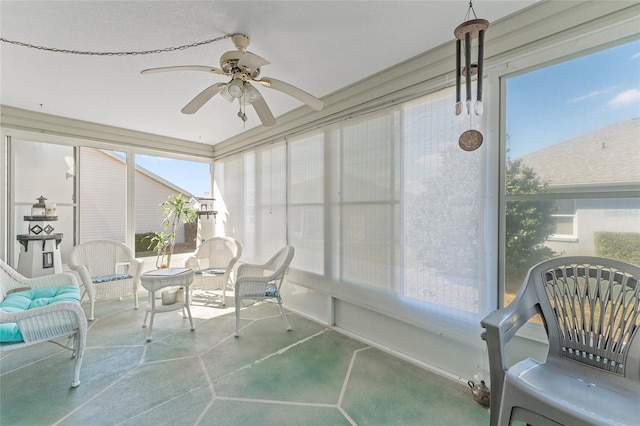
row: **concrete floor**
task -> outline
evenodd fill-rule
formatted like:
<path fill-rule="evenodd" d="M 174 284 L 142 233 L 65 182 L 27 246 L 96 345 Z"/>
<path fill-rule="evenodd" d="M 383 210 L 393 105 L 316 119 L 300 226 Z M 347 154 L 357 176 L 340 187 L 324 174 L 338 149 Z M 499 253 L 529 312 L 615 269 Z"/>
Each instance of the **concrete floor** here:
<path fill-rule="evenodd" d="M 243 309 L 240 337 L 234 338 L 234 310 L 207 303 L 196 296 L 192 308 L 196 331 L 190 331 L 188 322 L 179 311 L 156 315 L 152 342 L 145 342 L 146 329 L 141 327 L 145 311 L 132 309 L 132 299 L 96 302 L 96 320 L 90 323 L 79 388 L 70 388 L 73 362 L 68 351 L 47 343 L 3 353 L 0 364 L 0 422 L 1 426 L 20 425 L 197 425 L 488 425 L 488 411 L 474 402 L 466 385 L 445 378 L 288 311 L 292 331 L 286 332 L 276 304 L 257 304 Z M 228 296 L 227 303 L 233 307 L 233 298 Z"/>

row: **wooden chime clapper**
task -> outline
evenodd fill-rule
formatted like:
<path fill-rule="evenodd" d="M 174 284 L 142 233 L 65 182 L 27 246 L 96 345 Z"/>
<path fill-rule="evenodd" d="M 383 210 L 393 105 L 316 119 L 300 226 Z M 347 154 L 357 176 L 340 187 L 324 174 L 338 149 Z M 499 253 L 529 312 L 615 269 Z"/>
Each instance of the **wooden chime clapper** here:
<path fill-rule="evenodd" d="M 461 115 L 463 108 L 461 101 L 461 79 L 464 74 L 466 87 L 466 103 L 467 113 L 471 115 L 472 92 L 471 79 L 473 75 L 477 75 L 477 97 L 476 102 L 473 108 L 476 115 L 481 115 L 483 111 L 482 97 L 484 38 L 485 32 L 489 25 L 489 21 L 482 19 L 477 19 L 471 2 L 470 1 L 466 19 L 472 11 L 475 19 L 467 20 L 454 29 L 454 34 L 456 38 L 456 102 L 455 111 L 456 115 Z M 459 139 L 459 144 L 462 149 L 468 151 L 473 151 L 481 146 L 483 139 L 482 134 L 476 130 L 470 129 L 462 134 Z M 472 63 L 471 56 L 471 50 L 472 40 L 478 37 L 478 48 L 477 63 Z M 462 67 L 462 43 L 464 40 L 464 67 Z"/>

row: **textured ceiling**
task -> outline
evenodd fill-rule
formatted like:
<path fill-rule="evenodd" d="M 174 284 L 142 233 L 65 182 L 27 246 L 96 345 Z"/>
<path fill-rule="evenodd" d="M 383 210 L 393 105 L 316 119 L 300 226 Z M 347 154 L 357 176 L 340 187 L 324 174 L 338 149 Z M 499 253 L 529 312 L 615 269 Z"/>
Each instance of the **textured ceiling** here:
<path fill-rule="evenodd" d="M 142 51 L 183 45 L 216 38 L 227 34 L 242 33 L 252 38 L 248 50 L 270 61 L 262 70 L 261 77 L 271 77 L 288 82 L 320 98 L 453 39 L 453 29 L 464 20 L 469 3 L 465 1 L 37 1 L 4 1 L 0 1 L 0 33 L 3 38 L 46 47 L 85 51 Z M 180 72 L 140 75 L 142 69 L 178 65 L 203 65 L 219 67 L 219 55 L 234 48 L 230 39 L 170 53 L 128 56 L 94 56 L 57 53 L 0 43 L 0 104 L 156 134 L 211 144 L 217 143 L 260 124 L 252 109 L 247 109 L 248 121 L 244 124 L 237 116 L 238 108 L 217 95 L 193 115 L 181 114 L 180 109 L 203 89 L 217 82 L 226 82 L 226 77 L 200 72 Z M 478 0 L 472 4 L 478 16 L 492 22 L 535 3 L 523 0 L 507 1 Z M 294 99 L 274 90 L 260 87 L 261 92 L 276 117 L 299 107 L 310 109 Z"/>

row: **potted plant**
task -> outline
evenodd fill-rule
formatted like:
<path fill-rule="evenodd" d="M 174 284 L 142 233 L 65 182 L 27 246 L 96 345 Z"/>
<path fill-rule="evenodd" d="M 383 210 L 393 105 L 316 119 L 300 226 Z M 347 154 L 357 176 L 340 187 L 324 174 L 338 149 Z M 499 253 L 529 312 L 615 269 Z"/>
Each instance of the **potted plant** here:
<path fill-rule="evenodd" d="M 170 267 L 172 255 L 175 247 L 177 231 L 180 223 L 189 223 L 196 220 L 196 210 L 190 203 L 190 201 L 183 197 L 181 193 L 176 195 L 169 196 L 167 201 L 164 201 L 160 206 L 164 217 L 163 222 L 163 226 L 165 230 L 171 230 L 167 235 L 168 239 L 167 256 L 166 266 Z"/>
<path fill-rule="evenodd" d="M 147 235 L 144 239 L 149 239 L 150 243 L 147 249 L 152 250 L 157 252 L 156 268 L 160 269 L 168 267 L 168 263 L 169 262 L 165 263 L 165 259 L 170 242 L 170 235 L 163 232 L 156 232 L 152 235 Z"/>

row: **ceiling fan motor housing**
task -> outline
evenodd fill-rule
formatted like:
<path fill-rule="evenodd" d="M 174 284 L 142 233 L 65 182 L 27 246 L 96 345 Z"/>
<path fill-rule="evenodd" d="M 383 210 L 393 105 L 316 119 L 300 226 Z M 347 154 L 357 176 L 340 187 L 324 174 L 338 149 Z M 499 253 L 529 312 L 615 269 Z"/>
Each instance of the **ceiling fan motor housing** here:
<path fill-rule="evenodd" d="M 241 70 L 238 66 L 241 57 L 246 53 L 241 51 L 236 50 L 226 52 L 221 56 L 220 61 L 220 66 L 222 71 L 226 74 L 236 74 L 240 72 L 246 74 L 249 78 L 254 79 L 258 77 L 260 73 L 260 68 L 258 67 L 254 69 L 244 66 L 243 66 Z"/>

